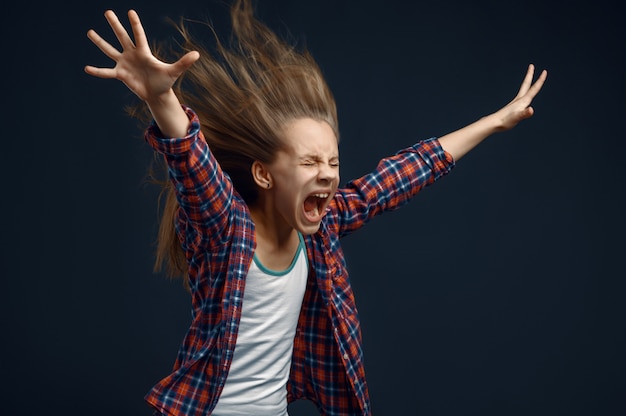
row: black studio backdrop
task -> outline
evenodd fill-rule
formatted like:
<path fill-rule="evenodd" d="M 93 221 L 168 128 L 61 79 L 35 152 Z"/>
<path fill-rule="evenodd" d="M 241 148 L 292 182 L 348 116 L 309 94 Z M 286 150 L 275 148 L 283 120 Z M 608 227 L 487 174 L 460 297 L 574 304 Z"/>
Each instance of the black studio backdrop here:
<path fill-rule="evenodd" d="M 623 152 L 624 28 L 613 2 L 517 1 L 276 1 L 258 1 L 258 13 L 273 29 L 308 47 L 319 62 L 335 94 L 340 112 L 342 182 L 367 172 L 381 158 L 424 138 L 445 134 L 499 108 L 514 96 L 529 62 L 549 70 L 548 82 L 534 103 L 536 115 L 512 131 L 492 137 L 459 162 L 453 172 L 401 210 L 383 216 L 343 242 L 362 322 L 367 376 L 375 415 L 622 415 L 626 413 L 624 273 L 622 269 L 624 222 L 622 156 Z M 141 138 L 143 128 L 123 112 L 134 98 L 120 83 L 87 77 L 81 68 L 86 64 L 110 65 L 84 34 L 91 27 L 113 40 L 102 14 L 109 7 L 122 14 L 131 7 L 138 11 L 152 40 L 166 40 L 176 35 L 165 17 L 211 18 L 218 28 L 228 28 L 224 4 L 216 1 L 98 1 L 35 5 L 11 4 L 3 13 L 4 90 L 2 167 L 5 189 L 2 206 L 1 294 L 3 382 L 1 415 L 150 415 L 142 398 L 150 387 L 169 372 L 190 319 L 188 296 L 179 284 L 152 272 L 157 224 L 157 188 L 146 181 L 147 168 L 155 158 Z M 292 416 L 316 414 L 312 406 L 302 402 L 289 407 Z"/>

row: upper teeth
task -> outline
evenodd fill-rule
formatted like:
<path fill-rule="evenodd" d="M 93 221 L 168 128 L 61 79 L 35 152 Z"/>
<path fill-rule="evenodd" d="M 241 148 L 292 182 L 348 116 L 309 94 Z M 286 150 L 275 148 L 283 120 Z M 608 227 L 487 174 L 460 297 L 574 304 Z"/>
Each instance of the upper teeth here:
<path fill-rule="evenodd" d="M 312 195 L 315 196 L 315 197 L 324 199 L 328 197 L 330 195 L 327 193 L 320 193 Z"/>

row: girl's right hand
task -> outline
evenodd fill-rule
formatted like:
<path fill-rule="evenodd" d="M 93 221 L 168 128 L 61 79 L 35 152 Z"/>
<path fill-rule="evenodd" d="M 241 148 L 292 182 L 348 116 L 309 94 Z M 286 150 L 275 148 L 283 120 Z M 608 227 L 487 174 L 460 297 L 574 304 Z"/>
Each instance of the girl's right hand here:
<path fill-rule="evenodd" d="M 171 64 L 158 60 L 151 52 L 144 30 L 137 13 L 133 10 L 128 11 L 128 16 L 134 36 L 134 42 L 113 11 L 109 10 L 104 13 L 106 18 L 122 47 L 122 53 L 101 37 L 93 30 L 88 31 L 87 36 L 101 51 L 115 62 L 115 66 L 111 68 L 102 68 L 89 65 L 85 67 L 85 72 L 90 75 L 101 78 L 111 78 L 120 80 L 141 99 L 149 104 L 170 93 L 173 85 L 177 78 L 199 58 L 199 53 L 195 51 L 189 52 L 177 61 Z"/>

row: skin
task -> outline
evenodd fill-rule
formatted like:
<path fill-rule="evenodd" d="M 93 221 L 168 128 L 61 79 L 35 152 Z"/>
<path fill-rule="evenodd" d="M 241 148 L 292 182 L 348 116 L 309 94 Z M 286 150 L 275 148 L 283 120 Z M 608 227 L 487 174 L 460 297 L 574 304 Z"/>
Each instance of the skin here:
<path fill-rule="evenodd" d="M 257 230 L 257 256 L 265 266 L 280 271 L 288 266 L 295 253 L 298 243 L 297 230 L 306 235 L 315 232 L 321 219 L 308 218 L 304 211 L 304 200 L 312 193 L 328 193 L 333 196 L 339 181 L 337 140 L 329 126 L 323 122 L 309 119 L 297 119 L 287 124 L 282 131 L 286 145 L 285 149 L 279 152 L 274 162 L 268 166 L 256 161 L 251 172 L 261 191 L 259 202 L 250 208 Z M 130 36 L 114 12 L 107 10 L 104 15 L 121 46 L 121 51 L 106 41 L 93 30 L 88 31 L 87 36 L 103 53 L 115 62 L 114 68 L 84 67 L 87 74 L 101 78 L 116 79 L 122 82 L 148 105 L 155 120 L 164 135 L 170 137 L 182 137 L 186 135 L 189 121 L 172 89 L 174 82 L 200 57 L 197 51 L 188 52 L 174 63 L 165 63 L 154 57 L 150 49 L 143 27 L 136 12 L 132 10 L 127 13 L 134 40 Z M 494 113 L 486 116 L 467 126 L 439 138 L 441 146 L 457 161 L 490 135 L 511 129 L 519 123 L 533 115 L 532 101 L 542 88 L 547 76 L 545 69 L 533 84 L 535 67 L 530 64 L 515 99 Z M 324 212 L 326 202 L 319 212 Z"/>

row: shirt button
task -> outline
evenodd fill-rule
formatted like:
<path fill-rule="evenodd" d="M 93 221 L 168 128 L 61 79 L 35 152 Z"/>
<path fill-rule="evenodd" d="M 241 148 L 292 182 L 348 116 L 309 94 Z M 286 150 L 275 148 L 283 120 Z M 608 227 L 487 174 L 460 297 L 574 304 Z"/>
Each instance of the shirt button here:
<path fill-rule="evenodd" d="M 348 359 L 348 354 L 346 354 L 348 353 L 344 354 L 343 358 L 346 360 Z"/>

